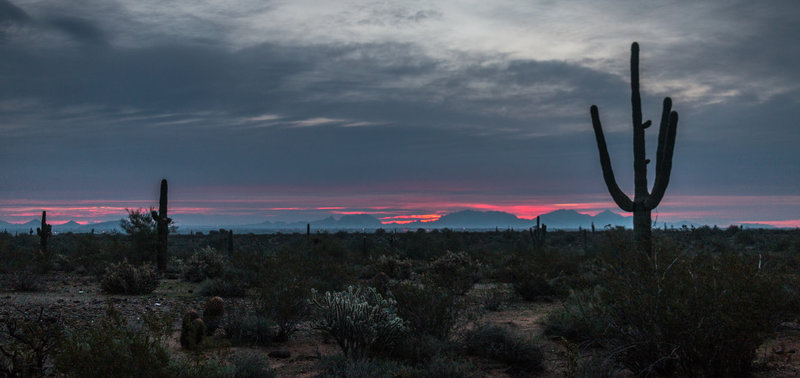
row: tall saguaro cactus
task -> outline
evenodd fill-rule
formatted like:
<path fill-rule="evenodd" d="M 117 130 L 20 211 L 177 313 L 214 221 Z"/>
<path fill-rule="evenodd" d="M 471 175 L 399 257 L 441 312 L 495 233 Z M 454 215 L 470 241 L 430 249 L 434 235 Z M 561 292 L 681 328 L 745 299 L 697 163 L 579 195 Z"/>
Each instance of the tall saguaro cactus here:
<path fill-rule="evenodd" d="M 157 270 L 162 273 L 166 271 L 167 257 L 167 247 L 169 226 L 172 221 L 167 215 L 167 203 L 168 185 L 166 179 L 162 179 L 160 188 L 159 211 L 152 211 L 152 218 L 157 222 L 157 233 L 158 237 L 157 248 Z"/>
<path fill-rule="evenodd" d="M 634 154 L 634 175 L 635 191 L 633 201 L 623 192 L 616 182 L 602 129 L 597 106 L 592 105 L 590 109 L 593 126 L 599 151 L 604 180 L 613 199 L 622 210 L 634 213 L 634 233 L 637 246 L 640 251 L 650 254 L 652 250 L 651 231 L 651 211 L 658 206 L 663 197 L 670 178 L 678 117 L 678 113 L 671 110 L 672 104 L 670 97 L 664 99 L 658 138 L 657 156 L 655 172 L 656 176 L 652 192 L 648 192 L 647 175 L 647 166 L 650 161 L 645 154 L 645 130 L 651 125 L 651 121 L 642 122 L 641 100 L 639 90 L 639 48 L 638 43 L 634 42 L 631 47 L 631 68 L 632 110 Z"/>
<path fill-rule="evenodd" d="M 48 239 L 52 234 L 52 226 L 46 223 L 46 211 L 43 210 L 41 220 L 41 227 L 36 229 L 37 234 L 40 238 L 40 250 L 43 255 L 47 257 L 48 250 L 47 243 Z"/>

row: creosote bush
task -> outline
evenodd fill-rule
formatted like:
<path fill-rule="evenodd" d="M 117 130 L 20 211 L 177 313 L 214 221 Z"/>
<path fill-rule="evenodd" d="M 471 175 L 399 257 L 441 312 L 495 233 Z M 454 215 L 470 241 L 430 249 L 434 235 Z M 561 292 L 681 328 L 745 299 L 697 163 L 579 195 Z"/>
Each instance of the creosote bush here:
<path fill-rule="evenodd" d="M 654 259 L 640 253 L 628 252 L 619 253 L 603 266 L 600 286 L 593 292 L 578 293 L 569 299 L 565 307 L 548 318 L 547 332 L 579 342 L 598 344 L 608 351 L 608 358 L 639 375 L 726 376 L 747 375 L 751 370 L 756 350 L 775 329 L 794 298 L 780 283 L 785 279 L 780 271 L 759 264 L 759 257 L 735 253 L 680 253 L 657 245 Z"/>
<path fill-rule="evenodd" d="M 472 288 L 472 286 L 480 280 L 483 268 L 482 264 L 470 257 L 467 253 L 463 252 L 455 253 L 449 251 L 431 263 L 431 277 L 440 287 L 445 288 L 458 295 L 463 295 Z"/>
<path fill-rule="evenodd" d="M 433 281 L 427 280 L 423 283 L 407 281 L 391 284 L 389 288 L 397 304 L 397 313 L 406 323 L 410 330 L 416 335 L 423 334 L 430 335 L 440 339 L 446 339 L 457 322 L 460 313 L 465 305 L 462 298 L 452 292 L 436 286 Z"/>
<path fill-rule="evenodd" d="M 154 268 L 150 264 L 145 264 L 138 267 L 131 265 L 126 260 L 117 264 L 112 264 L 106 268 L 106 272 L 101 278 L 101 287 L 103 292 L 107 294 L 118 294 L 135 295 L 148 294 L 154 291 L 158 284 L 158 277 Z"/>
<path fill-rule="evenodd" d="M 171 377 L 169 352 L 158 336 L 146 329 L 139 329 L 129 326 L 118 310 L 109 303 L 106 307 L 106 314 L 94 326 L 83 328 L 67 328 L 60 350 L 55 359 L 55 366 L 64 376 L 71 377 Z"/>
<path fill-rule="evenodd" d="M 206 279 L 210 279 L 217 278 L 222 276 L 228 259 L 223 255 L 217 252 L 215 248 L 207 246 L 195 251 L 184 264 L 184 278 L 190 282 L 200 282 Z"/>
<path fill-rule="evenodd" d="M 356 359 L 379 355 L 387 351 L 404 335 L 407 330 L 403 320 L 397 315 L 396 304 L 392 298 L 384 298 L 373 288 L 355 287 L 349 286 L 346 290 L 338 292 L 327 292 L 323 295 L 318 294 L 313 288 L 310 303 L 317 309 L 317 316 L 312 324 L 315 329 L 321 330 L 333 338 L 341 348 L 348 358 Z"/>
<path fill-rule="evenodd" d="M 11 377 L 27 377 L 48 376 L 51 372 L 52 353 L 57 349 L 63 330 L 63 320 L 60 316 L 52 314 L 43 308 L 27 312 L 17 308 L 11 307 L 0 312 L 0 375 Z"/>
<path fill-rule="evenodd" d="M 543 370 L 544 355 L 539 345 L 531 339 L 516 335 L 506 328 L 492 325 L 485 325 L 469 331 L 465 334 L 464 341 L 468 354 L 485 357 L 504 362 L 510 366 L 509 372 L 513 374 L 529 374 L 539 372 Z"/>

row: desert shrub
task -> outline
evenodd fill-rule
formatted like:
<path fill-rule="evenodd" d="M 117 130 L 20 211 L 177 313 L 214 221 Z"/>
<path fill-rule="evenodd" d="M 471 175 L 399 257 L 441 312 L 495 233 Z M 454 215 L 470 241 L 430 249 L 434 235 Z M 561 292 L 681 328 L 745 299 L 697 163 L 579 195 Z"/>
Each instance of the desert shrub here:
<path fill-rule="evenodd" d="M 118 310 L 108 303 L 105 315 L 91 327 L 81 328 L 67 328 L 61 347 L 55 359 L 55 365 L 58 371 L 66 377 L 169 377 L 173 375 L 170 369 L 170 357 L 165 345 L 147 329 L 139 329 L 129 326 Z"/>
<path fill-rule="evenodd" d="M 502 305 L 509 300 L 509 294 L 498 284 L 495 285 L 484 292 L 481 299 L 481 303 L 483 308 L 488 311 L 499 311 Z"/>
<path fill-rule="evenodd" d="M 324 357 L 318 364 L 318 368 L 323 371 L 317 377 L 332 378 L 338 378 L 342 377 L 353 378 L 391 378 L 401 376 L 406 367 L 399 363 L 391 360 L 374 358 L 370 359 L 350 359 L 340 355 Z"/>
<path fill-rule="evenodd" d="M 158 284 L 158 277 L 154 268 L 150 264 L 145 264 L 138 267 L 131 265 L 126 260 L 117 264 L 111 264 L 106 270 L 104 274 L 101 278 L 101 288 L 104 293 L 109 294 L 120 294 L 133 295 L 148 294 L 154 291 Z"/>
<path fill-rule="evenodd" d="M 444 358 L 434 358 L 427 363 L 417 367 L 410 372 L 409 376 L 424 378 L 447 378 L 451 377 L 476 378 L 486 376 L 477 367 L 468 361 L 463 360 Z"/>
<path fill-rule="evenodd" d="M 273 320 L 278 327 L 278 331 L 276 335 L 276 341 L 286 341 L 292 334 L 296 332 L 299 322 L 305 319 L 309 313 L 310 307 L 306 297 L 309 289 L 304 282 L 293 279 L 285 278 L 275 284 L 260 289 L 259 295 L 256 300 L 259 313 Z"/>
<path fill-rule="evenodd" d="M 373 264 L 373 266 L 376 272 L 381 272 L 385 274 L 390 278 L 400 280 L 411 278 L 412 268 L 411 262 L 407 260 L 402 260 L 392 256 L 382 255 L 377 258 Z"/>
<path fill-rule="evenodd" d="M 559 294 L 559 290 L 543 274 L 531 273 L 526 274 L 519 274 L 513 283 L 514 292 L 520 296 L 523 300 L 527 301 L 550 300 Z"/>
<path fill-rule="evenodd" d="M 390 298 L 385 299 L 373 288 L 354 287 L 350 286 L 346 290 L 338 292 L 328 292 L 320 296 L 313 288 L 310 303 L 317 309 L 317 317 L 312 324 L 314 328 L 323 331 L 334 339 L 348 358 L 357 359 L 377 355 L 391 348 L 403 335 L 407 330 L 402 319 L 397 315 L 396 304 L 394 300 Z"/>
<path fill-rule="evenodd" d="M 658 249 L 653 258 L 637 253 L 625 252 L 604 268 L 602 279 L 605 283 L 595 295 L 573 297 L 572 309 L 548 322 L 551 329 L 553 324 L 562 324 L 562 332 L 571 338 L 582 332 L 588 333 L 608 351 L 608 358 L 640 375 L 665 374 L 720 376 L 736 376 L 749 374 L 757 347 L 774 331 L 789 300 L 786 289 L 781 285 L 782 275 L 778 272 L 759 268 L 758 257 L 730 253 L 718 254 L 680 254 L 673 250 Z M 603 329 L 594 324 L 598 315 L 605 320 Z"/>
<path fill-rule="evenodd" d="M 442 339 L 446 339 L 455 325 L 464 306 L 463 299 L 450 291 L 439 288 L 431 281 L 420 283 L 405 281 L 390 285 L 391 292 L 397 304 L 397 314 L 404 320 L 411 331 L 415 334 L 426 334 Z"/>
<path fill-rule="evenodd" d="M 387 357 L 400 361 L 414 365 L 425 364 L 435 359 L 444 359 L 456 356 L 463 352 L 461 345 L 450 340 L 445 340 L 426 334 L 417 334 L 410 331 L 405 338 L 399 341 L 391 350 Z"/>
<path fill-rule="evenodd" d="M 227 260 L 225 256 L 217 252 L 215 248 L 207 246 L 194 252 L 184 263 L 184 278 L 190 282 L 200 282 L 206 279 L 211 279 L 221 277 L 224 271 Z"/>
<path fill-rule="evenodd" d="M 209 279 L 202 283 L 198 291 L 201 296 L 217 296 L 227 298 L 232 298 L 243 297 L 247 295 L 248 286 L 241 281 L 221 279 L 217 278 L 218 279 Z"/>
<path fill-rule="evenodd" d="M 509 370 L 512 374 L 521 373 L 533 373 L 543 371 L 544 356 L 540 346 L 532 340 L 511 333 L 508 329 L 498 326 L 485 325 L 469 331 L 465 334 L 464 341 L 467 353 L 471 355 L 485 357 L 500 361 L 509 365 Z"/>
<path fill-rule="evenodd" d="M 277 336 L 278 328 L 274 321 L 260 314 L 255 314 L 246 312 L 239 309 L 232 309 L 227 312 L 223 322 L 223 327 L 226 335 L 234 345 L 258 345 L 263 346 L 268 345 L 276 340 Z"/>
<path fill-rule="evenodd" d="M 37 292 L 42 290 L 42 284 L 40 276 L 27 269 L 23 269 L 7 275 L 7 286 L 13 290 L 19 292 Z"/>
<path fill-rule="evenodd" d="M 52 354 L 58 346 L 63 329 L 63 320 L 58 316 L 50 314 L 43 307 L 35 311 L 25 311 L 15 308 L 5 308 L 0 315 L 0 375 L 11 377 L 30 377 L 50 375 Z"/>
<path fill-rule="evenodd" d="M 563 306 L 551 312 L 545 319 L 545 335 L 556 337 L 562 337 L 571 342 L 593 344 L 596 339 L 602 336 L 607 325 L 610 320 L 603 305 L 598 287 L 578 292 L 574 292 L 568 297 Z"/>
<path fill-rule="evenodd" d="M 275 377 L 276 374 L 269 364 L 268 359 L 259 356 L 253 353 L 248 353 L 244 352 L 235 354 L 232 360 L 233 368 L 233 378 L 268 378 Z"/>
<path fill-rule="evenodd" d="M 469 255 L 464 252 L 454 253 L 449 250 L 446 254 L 433 261 L 430 266 L 432 274 L 431 278 L 441 287 L 449 290 L 458 295 L 462 295 L 471 289 L 474 284 L 478 282 L 481 277 L 482 265 L 477 261 L 472 259 Z"/>

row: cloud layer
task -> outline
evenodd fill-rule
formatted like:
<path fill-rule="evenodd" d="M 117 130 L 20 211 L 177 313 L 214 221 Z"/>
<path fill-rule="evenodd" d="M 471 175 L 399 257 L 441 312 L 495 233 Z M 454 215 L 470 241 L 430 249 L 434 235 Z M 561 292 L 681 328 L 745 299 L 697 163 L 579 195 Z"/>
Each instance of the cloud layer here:
<path fill-rule="evenodd" d="M 588 105 L 598 104 L 621 187 L 632 188 L 628 74 L 629 42 L 641 42 L 645 117 L 658 118 L 662 96 L 671 95 L 681 116 L 670 195 L 791 196 L 800 194 L 799 118 L 800 84 L 799 7 L 789 1 L 762 5 L 740 2 L 705 4 L 620 2 L 610 6 L 586 2 L 436 2 L 407 1 L 376 4 L 369 2 L 246 1 L 226 2 L 20 1 L 0 0 L 0 196 L 9 200 L 148 199 L 161 176 L 208 199 L 301 191 L 306 196 L 295 200 L 314 202 L 332 192 L 359 196 L 389 194 L 400 197 L 469 195 L 524 204 L 533 196 L 593 196 L 605 193 L 588 116 Z M 787 214 L 759 215 L 766 220 L 785 220 Z M 656 131 L 647 139 L 653 155 Z M 228 188 L 226 194 L 203 188 Z"/>

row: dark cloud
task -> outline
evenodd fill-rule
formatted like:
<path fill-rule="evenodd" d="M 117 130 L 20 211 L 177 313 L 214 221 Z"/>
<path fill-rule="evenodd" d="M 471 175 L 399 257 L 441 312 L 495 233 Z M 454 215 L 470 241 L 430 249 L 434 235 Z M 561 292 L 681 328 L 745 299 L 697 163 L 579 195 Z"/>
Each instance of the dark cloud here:
<path fill-rule="evenodd" d="M 48 20 L 47 24 L 67 34 L 76 40 L 83 43 L 94 45 L 106 46 L 109 44 L 103 31 L 90 21 L 78 18 L 66 17 L 55 17 Z"/>
<path fill-rule="evenodd" d="M 54 32 L 80 45 L 9 43 L 0 47 L 0 162 L 0 195 L 11 198 L 29 195 L 84 198 L 138 197 L 137 193 L 150 193 L 152 183 L 165 176 L 185 187 L 304 187 L 319 195 L 333 190 L 355 193 L 408 188 L 414 183 L 473 193 L 557 195 L 605 193 L 589 117 L 589 105 L 598 104 L 618 179 L 622 188 L 633 188 L 629 85 L 626 77 L 583 65 L 582 61 L 540 60 L 456 50 L 448 60 L 413 43 L 387 42 L 331 43 L 262 43 L 243 48 L 179 39 L 131 46 L 115 44 L 120 33 L 109 29 L 101 18 L 42 10 L 37 22 L 16 6 L 0 0 L 0 17 L 18 22 L 27 20 L 38 33 Z M 799 92 L 792 84 L 798 73 L 797 54 L 784 35 L 795 31 L 788 21 L 793 11 L 787 8 L 786 15 L 771 15 L 781 27 L 769 28 L 756 21 L 747 34 L 680 42 L 676 50 L 658 51 L 643 43 L 644 117 L 658 120 L 663 94 L 672 95 L 680 115 L 673 176 L 668 194 L 725 194 L 794 195 L 800 192 L 800 156 L 796 152 L 800 137 L 796 127 Z M 378 21 L 396 24 L 416 23 L 444 16 L 436 11 L 399 10 Z M 656 126 L 648 134 L 648 156 L 654 158 Z M 739 74 L 741 82 L 729 80 Z"/>
<path fill-rule="evenodd" d="M 4 23 L 9 22 L 26 23 L 31 21 L 31 17 L 23 10 L 13 4 L 7 0 L 0 0 L 0 26 Z"/>

